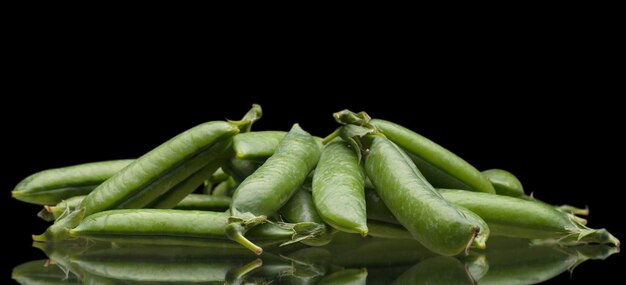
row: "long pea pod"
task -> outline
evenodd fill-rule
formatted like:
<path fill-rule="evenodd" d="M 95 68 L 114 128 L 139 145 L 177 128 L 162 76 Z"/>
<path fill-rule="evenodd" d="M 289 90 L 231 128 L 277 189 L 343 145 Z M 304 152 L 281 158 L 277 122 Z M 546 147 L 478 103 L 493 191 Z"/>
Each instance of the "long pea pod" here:
<path fill-rule="evenodd" d="M 44 205 L 55 205 L 63 200 L 75 196 L 87 194 L 103 182 L 128 165 L 134 160 L 113 160 L 109 161 L 95 162 L 65 167 L 46 170 L 39 172 L 29 176 L 16 185 L 15 189 L 12 192 L 12 196 L 18 200 L 30 203 Z"/>
<path fill-rule="evenodd" d="M 493 186 L 496 192 L 496 194 L 516 197 L 523 196 L 524 192 L 523 186 L 517 177 L 511 173 L 505 170 L 499 169 L 490 169 L 481 172 L 489 181 Z"/>
<path fill-rule="evenodd" d="M 312 189 L 313 201 L 322 219 L 334 228 L 346 232 L 367 235 L 368 230 L 367 225 L 367 217 L 364 193 L 364 179 L 365 175 L 358 158 L 356 151 L 346 142 L 342 140 L 336 140 L 325 146 L 315 171 L 313 178 Z"/>
<path fill-rule="evenodd" d="M 233 195 L 231 210 L 230 224 L 226 227 L 226 234 L 233 240 L 240 243 L 259 255 L 263 250 L 243 236 L 248 229 L 266 221 L 268 217 L 276 213 L 289 199 L 302 184 L 311 170 L 315 167 L 321 152 L 319 145 L 311 135 L 295 124 L 281 142 L 273 155 L 258 169 L 241 183 Z M 311 231 L 320 231 L 320 228 L 312 228 Z"/>
<path fill-rule="evenodd" d="M 111 242 L 151 244 L 162 245 L 189 245 L 240 248 L 240 244 L 229 242 L 225 229 L 228 224 L 229 214 L 222 212 L 184 210 L 142 209 L 125 209 L 123 210 L 112 210 L 98 213 L 87 217 L 75 228 L 68 232 L 71 236 Z M 279 224 L 267 223 L 251 229 L 248 233 L 249 238 L 261 244 L 273 245 L 291 241 L 296 231 L 291 224 Z"/>
<path fill-rule="evenodd" d="M 438 189 L 444 198 L 454 204 L 467 208 L 482 217 L 490 227 L 492 234 L 513 237 L 535 239 L 554 239 L 561 243 L 584 242 L 613 244 L 619 248 L 620 241 L 604 229 L 590 229 L 581 224 L 566 213 L 558 210 L 553 207 L 542 202 L 521 199 L 513 197 L 455 190 Z"/>
<path fill-rule="evenodd" d="M 312 246 L 319 246 L 324 245 L 330 242 L 332 238 L 331 229 L 328 229 L 318 212 L 312 200 L 311 194 L 305 189 L 302 188 L 297 191 L 293 195 L 285 205 L 279 211 L 288 223 L 316 223 L 324 233 L 302 241 L 302 243 Z"/>
<path fill-rule="evenodd" d="M 413 164 L 393 142 L 379 135 L 366 135 L 361 142 L 367 150 L 365 154 L 365 170 L 381 198 L 401 224 L 419 241 L 432 251 L 444 255 L 455 255 L 468 249 L 474 242 L 477 235 L 481 234 L 481 229 L 479 224 L 472 221 L 461 211 L 449 203 L 426 181 Z"/>
<path fill-rule="evenodd" d="M 220 211 L 224 211 L 228 209 L 232 198 L 225 196 L 217 196 L 202 194 L 189 194 L 173 208 L 175 209 L 184 210 Z M 67 214 L 79 206 L 85 196 L 77 196 L 63 201 L 55 206 L 46 206 L 38 215 L 48 221 L 52 221 L 60 218 L 64 213 Z"/>
<path fill-rule="evenodd" d="M 436 187 L 453 187 L 461 189 L 490 193 L 496 193 L 490 182 L 475 168 L 464 160 L 453 153 L 432 141 L 402 126 L 388 121 L 377 119 L 371 119 L 370 123 L 382 131 L 384 135 L 402 148 L 407 151 L 414 162 L 429 182 Z"/>

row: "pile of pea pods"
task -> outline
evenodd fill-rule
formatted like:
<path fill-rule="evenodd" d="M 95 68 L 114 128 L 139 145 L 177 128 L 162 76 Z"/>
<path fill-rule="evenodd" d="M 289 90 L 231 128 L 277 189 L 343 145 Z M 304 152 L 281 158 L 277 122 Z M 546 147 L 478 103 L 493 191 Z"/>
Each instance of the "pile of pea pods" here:
<path fill-rule="evenodd" d="M 96 162 L 41 171 L 26 178 L 14 188 L 13 197 L 25 202 L 45 205 L 38 216 L 53 223 L 43 234 L 32 236 L 36 242 L 56 242 L 74 239 L 162 246 L 210 246 L 246 248 L 260 255 L 264 248 L 299 243 L 309 246 L 325 246 L 339 233 L 402 240 L 416 240 L 431 253 L 446 256 L 468 255 L 469 249 L 488 249 L 490 236 L 512 237 L 543 244 L 554 244 L 565 247 L 586 244 L 602 244 L 619 247 L 619 240 L 604 229 L 593 229 L 586 226 L 587 210 L 566 205 L 555 206 L 526 195 L 520 182 L 512 173 L 497 169 L 480 171 L 442 146 L 398 124 L 345 110 L 332 114 L 339 128 L 324 138 L 313 136 L 296 124 L 288 131 L 252 131 L 252 126 L 262 115 L 261 106 L 253 105 L 252 109 L 239 121 L 212 121 L 201 124 L 183 132 L 136 159 Z"/>

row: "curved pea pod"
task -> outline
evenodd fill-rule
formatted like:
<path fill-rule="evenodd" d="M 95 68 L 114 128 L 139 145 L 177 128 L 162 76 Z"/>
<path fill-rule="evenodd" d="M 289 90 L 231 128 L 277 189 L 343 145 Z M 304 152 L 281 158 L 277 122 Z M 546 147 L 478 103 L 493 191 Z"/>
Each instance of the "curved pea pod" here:
<path fill-rule="evenodd" d="M 240 243 L 258 254 L 262 252 L 261 248 L 247 240 L 244 236 L 245 232 L 256 225 L 265 222 L 269 216 L 274 215 L 302 185 L 308 174 L 315 166 L 319 158 L 321 150 L 315 139 L 308 133 L 295 124 L 281 142 L 273 155 L 260 167 L 240 184 L 233 195 L 230 223 L 226 228 L 227 235 L 233 240 Z M 320 231 L 320 228 L 310 230 Z"/>
<path fill-rule="evenodd" d="M 64 284 L 82 284 L 76 276 L 66 274 L 60 267 L 50 264 L 50 260 L 36 260 L 20 264 L 13 269 L 11 278 L 20 284 L 47 284 L 51 285 Z"/>
<path fill-rule="evenodd" d="M 367 276 L 367 268 L 361 269 L 346 269 L 338 271 L 326 276 L 320 280 L 318 284 L 322 285 L 346 285 L 348 284 L 353 285 L 366 284 Z"/>
<path fill-rule="evenodd" d="M 490 193 L 496 193 L 490 182 L 475 168 L 464 160 L 453 153 L 430 140 L 402 126 L 388 121 L 377 119 L 372 119 L 370 123 L 381 130 L 384 135 L 399 146 L 408 152 L 418 168 L 430 183 L 436 187 L 440 187 L 444 188 L 448 187 Z"/>
<path fill-rule="evenodd" d="M 312 189 L 313 201 L 322 219 L 334 228 L 341 231 L 352 233 L 358 233 L 364 236 L 368 233 L 366 206 L 364 194 L 364 179 L 365 175 L 363 170 L 359 163 L 359 159 L 355 150 L 346 142 L 342 140 L 337 140 L 326 145 L 322 153 L 313 177 Z"/>
<path fill-rule="evenodd" d="M 589 229 L 567 214 L 558 210 L 553 207 L 542 202 L 532 201 L 506 196 L 455 190 L 440 189 L 439 191 L 445 199 L 456 205 L 464 207 L 474 212 L 486 221 L 491 230 L 492 234 L 519 238 L 540 239 L 555 239 L 561 243 L 575 243 L 584 242 L 612 244 L 619 247 L 619 240 L 604 229 Z"/>
<path fill-rule="evenodd" d="M 69 231 L 70 235 L 76 237 L 84 237 L 95 240 L 125 243 L 136 243 L 162 245 L 182 245 L 209 246 L 225 248 L 240 248 L 240 244 L 229 242 L 224 229 L 228 223 L 229 214 L 221 212 L 182 210 L 140 209 L 128 209 L 126 210 L 112 210 L 99 213 L 86 217 L 77 227 Z M 261 244 L 270 245 L 291 241 L 298 232 L 289 224 L 283 224 L 279 225 L 268 223 L 251 229 L 248 234 L 249 238 Z"/>
<path fill-rule="evenodd" d="M 240 133 L 234 137 L 234 145 L 235 157 L 239 159 L 250 160 L 260 162 L 264 161 L 274 153 L 280 142 L 288 132 L 280 131 L 258 131 L 256 132 Z"/>
<path fill-rule="evenodd" d="M 505 170 L 499 169 L 490 169 L 481 172 L 489 181 L 493 186 L 495 190 L 496 194 L 517 197 L 524 195 L 524 190 L 521 183 L 518 178 L 511 173 Z"/>
<path fill-rule="evenodd" d="M 395 280 L 392 284 L 396 285 L 413 284 L 475 284 L 474 280 L 467 270 L 464 264 L 456 258 L 443 256 L 439 256 L 430 258 L 419 263 L 412 267 Z"/>
<path fill-rule="evenodd" d="M 408 233 L 404 227 L 394 227 L 394 224 L 400 224 L 373 189 L 366 189 L 367 204 L 369 209 L 368 216 L 372 220 L 368 222 L 368 225 L 376 227 L 374 231 L 371 235 L 376 237 L 397 238 L 406 238 Z M 471 222 L 478 225 L 481 229 L 480 233 L 476 236 L 471 245 L 474 248 L 482 249 L 486 247 L 486 243 L 490 235 L 490 229 L 487 223 L 479 216 L 473 212 L 461 206 L 456 205 L 459 211 Z"/>
<path fill-rule="evenodd" d="M 324 234 L 317 236 L 312 236 L 308 239 L 303 240 L 302 243 L 312 246 L 319 246 L 324 245 L 330 242 L 332 238 L 332 233 L 327 228 L 319 214 L 314 204 L 310 193 L 306 190 L 302 188 L 295 192 L 290 199 L 279 211 L 288 223 L 316 223 Z"/>
<path fill-rule="evenodd" d="M 15 189 L 12 192 L 12 196 L 18 200 L 30 203 L 44 205 L 55 205 L 63 200 L 75 196 L 88 194 L 96 187 L 122 169 L 130 164 L 134 160 L 114 160 L 112 161 L 107 161 L 88 163 L 60 168 L 45 170 L 29 176 L 16 185 Z"/>
<path fill-rule="evenodd" d="M 419 241 L 429 249 L 441 255 L 455 255 L 469 248 L 481 231 L 480 225 L 469 219 L 464 213 L 444 199 L 419 173 L 411 161 L 407 159 L 402 150 L 389 140 L 378 135 L 369 135 L 364 138 L 364 146 L 369 149 L 365 156 L 365 169 L 377 192 L 389 209 L 402 225 Z"/>

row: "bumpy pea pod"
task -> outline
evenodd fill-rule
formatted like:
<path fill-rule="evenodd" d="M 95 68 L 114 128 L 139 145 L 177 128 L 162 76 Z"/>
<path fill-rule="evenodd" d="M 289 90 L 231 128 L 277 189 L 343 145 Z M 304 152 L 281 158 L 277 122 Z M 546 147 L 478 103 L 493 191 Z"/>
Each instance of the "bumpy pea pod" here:
<path fill-rule="evenodd" d="M 63 200 L 75 196 L 87 194 L 103 182 L 128 165 L 134 160 L 115 160 L 108 161 L 88 163 L 60 168 L 45 170 L 31 175 L 20 182 L 12 192 L 12 196 L 19 200 L 30 203 L 44 205 L 55 205 Z"/>
<path fill-rule="evenodd" d="M 437 256 L 418 263 L 412 267 L 394 281 L 393 285 L 416 284 L 475 284 L 475 281 L 462 262 L 455 258 L 443 256 Z"/>
<path fill-rule="evenodd" d="M 499 169 L 491 169 L 482 171 L 482 175 L 486 177 L 493 186 L 495 190 L 496 194 L 517 197 L 524 195 L 524 191 L 523 187 L 521 183 L 517 177 L 511 173 L 505 170 Z"/>
<path fill-rule="evenodd" d="M 319 158 L 321 150 L 318 144 L 312 136 L 295 124 L 281 142 L 273 155 L 256 171 L 242 182 L 234 193 L 232 202 L 230 223 L 226 228 L 227 235 L 233 240 L 240 243 L 258 254 L 262 252 L 261 248 L 246 239 L 244 235 L 248 229 L 266 221 L 268 216 L 275 214 L 289 199 L 298 189 L 306 179 L 307 175 L 315 166 Z M 310 230 L 319 232 L 321 228 L 317 227 Z"/>
<path fill-rule="evenodd" d="M 355 150 L 346 142 L 342 140 L 336 140 L 326 145 L 322 153 L 313 177 L 312 189 L 313 201 L 322 219 L 334 228 L 344 232 L 357 233 L 366 236 L 368 231 L 367 224 L 367 217 L 364 193 L 364 179 L 365 175 L 363 170 L 359 163 L 359 159 Z"/>
<path fill-rule="evenodd" d="M 493 186 L 489 182 L 480 172 L 464 160 L 453 153 L 430 140 L 406 128 L 394 123 L 388 121 L 376 119 L 371 119 L 367 114 L 363 112 L 356 114 L 348 110 L 345 110 L 334 114 L 335 118 L 345 123 L 349 123 L 361 126 L 373 127 L 381 131 L 388 138 L 396 144 L 408 152 L 410 156 L 422 173 L 431 184 L 437 187 L 450 187 L 468 190 L 491 193 L 495 193 Z"/>
<path fill-rule="evenodd" d="M 388 139 L 379 135 L 365 135 L 359 143 L 366 149 L 365 156 L 365 171 L 381 198 L 401 224 L 419 241 L 429 249 L 442 255 L 455 255 L 468 249 L 474 242 L 477 235 L 482 234 L 480 225 L 471 220 L 460 210 L 446 201 L 423 177 L 412 162 L 408 159 L 401 149 Z"/>
<path fill-rule="evenodd" d="M 401 234 L 402 232 L 407 230 L 403 228 L 396 228 L 394 231 L 393 224 L 400 224 L 383 202 L 376 192 L 376 191 L 370 188 L 366 188 L 366 197 L 368 209 L 368 218 L 373 219 L 367 224 L 377 227 L 371 235 L 376 237 L 399 238 L 405 238 L 408 233 Z M 472 247 L 481 249 L 485 248 L 487 240 L 491 232 L 487 222 L 475 213 L 460 205 L 455 205 L 459 211 L 463 213 L 470 222 L 476 224 L 481 228 L 481 232 L 476 237 L 473 242 Z"/>
<path fill-rule="evenodd" d="M 49 260 L 36 260 L 21 264 L 15 267 L 12 272 L 12 279 L 13 279 L 20 284 L 45 284 L 49 285 L 66 284 L 82 284 L 75 275 L 67 274 L 60 267 L 52 265 L 49 265 Z"/>
<path fill-rule="evenodd" d="M 422 173 L 430 183 L 437 187 L 442 187 L 454 186 L 461 189 L 490 193 L 496 193 L 490 182 L 475 168 L 464 160 L 453 153 L 430 140 L 412 131 L 397 124 L 383 120 L 374 119 L 370 122 L 380 129 L 391 140 L 409 153 L 415 163 Z"/>
<path fill-rule="evenodd" d="M 288 223 L 316 223 L 324 233 L 319 236 L 313 236 L 310 238 L 302 241 L 302 243 L 312 246 L 321 246 L 330 242 L 332 238 L 331 229 L 327 228 L 319 214 L 312 200 L 311 195 L 306 189 L 301 188 L 297 191 L 293 195 L 285 205 L 279 211 Z"/>
<path fill-rule="evenodd" d="M 231 197 L 221 196 L 216 196 L 201 194 L 190 194 L 177 204 L 173 209 L 186 210 L 219 211 L 224 211 L 228 209 L 231 201 Z M 77 196 L 63 201 L 55 206 L 46 206 L 38 215 L 48 221 L 52 221 L 60 218 L 64 214 L 70 213 L 73 210 L 81 203 L 85 196 Z"/>
<path fill-rule="evenodd" d="M 562 243 L 573 243 L 584 242 L 613 244 L 619 248 L 620 241 L 604 229 L 590 229 L 571 218 L 568 214 L 558 210 L 553 207 L 542 202 L 532 201 L 506 196 L 455 190 L 438 189 L 444 198 L 452 203 L 466 208 L 477 214 L 486 221 L 494 235 L 534 239 L 555 239 Z"/>
<path fill-rule="evenodd" d="M 71 236 L 111 242 L 171 245 L 190 245 L 241 248 L 240 244 L 224 241 L 229 241 L 224 230 L 228 224 L 229 213 L 220 212 L 181 210 L 141 209 L 128 209 L 126 210 L 112 210 L 99 213 L 86 217 L 77 227 L 69 231 Z M 291 241 L 295 231 L 290 224 L 278 224 L 267 223 L 250 230 L 247 234 L 249 238 L 261 244 L 271 245 Z"/>

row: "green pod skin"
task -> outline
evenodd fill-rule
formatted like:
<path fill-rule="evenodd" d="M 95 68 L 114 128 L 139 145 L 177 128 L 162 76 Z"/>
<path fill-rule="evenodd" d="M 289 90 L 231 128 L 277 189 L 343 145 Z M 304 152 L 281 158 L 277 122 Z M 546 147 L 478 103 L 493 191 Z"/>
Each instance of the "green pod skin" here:
<path fill-rule="evenodd" d="M 389 210 L 380 197 L 373 188 L 369 188 L 365 187 L 365 195 L 367 214 L 367 219 L 382 222 L 396 224 L 400 224 L 397 220 Z"/>
<path fill-rule="evenodd" d="M 324 285 L 358 285 L 360 284 L 365 285 L 367 278 L 367 271 L 364 267 L 363 269 L 346 269 L 338 271 L 326 276 L 320 280 L 317 284 Z"/>
<path fill-rule="evenodd" d="M 438 257 L 433 257 L 419 263 L 409 269 L 394 281 L 393 285 L 416 284 L 475 284 L 474 280 L 467 270 L 464 264 L 456 258 L 443 256 L 436 256 Z"/>
<path fill-rule="evenodd" d="M 216 196 L 201 194 L 190 194 L 177 204 L 173 209 L 186 210 L 218 211 L 224 211 L 228 209 L 231 201 L 231 197 L 221 196 Z M 48 213 L 53 217 L 51 221 L 58 219 L 65 212 L 70 212 L 73 210 L 81 203 L 85 196 L 77 196 L 63 201 L 56 206 L 46 207 L 42 212 Z"/>
<path fill-rule="evenodd" d="M 490 193 L 495 193 L 495 189 L 487 179 L 474 167 L 453 153 L 430 140 L 406 128 L 394 123 L 388 121 L 377 119 L 372 119 L 371 123 L 382 131 L 385 136 L 409 153 L 414 162 L 429 182 L 435 187 L 448 188 L 453 188 Z"/>
<path fill-rule="evenodd" d="M 258 254 L 262 252 L 261 248 L 248 241 L 243 236 L 247 229 L 265 221 L 267 217 L 276 213 L 302 185 L 308 174 L 315 166 L 319 158 L 321 151 L 317 142 L 310 134 L 300 128 L 296 123 L 281 142 L 273 155 L 260 167 L 240 184 L 233 195 L 230 223 L 227 227 L 226 232 L 229 237 L 235 241 L 240 243 Z"/>
<path fill-rule="evenodd" d="M 68 275 L 58 266 L 49 265 L 49 260 L 37 260 L 24 263 L 13 268 L 12 275 L 12 279 L 13 279 L 20 284 L 44 284 L 48 285 L 67 284 L 83 284 L 73 275 Z"/>
<path fill-rule="evenodd" d="M 364 179 L 365 175 L 363 170 L 359 163 L 359 159 L 354 149 L 346 142 L 342 140 L 336 140 L 326 145 L 322 153 L 313 177 L 312 189 L 313 201 L 322 219 L 334 228 L 338 230 L 350 233 L 358 233 L 364 236 L 368 233 L 366 206 L 364 194 Z"/>
<path fill-rule="evenodd" d="M 84 237 L 92 240 L 130 244 L 171 245 L 202 246 L 220 248 L 242 248 L 239 244 L 231 242 L 225 234 L 225 228 L 228 223 L 229 214 L 220 212 L 182 210 L 142 209 L 127 209 L 101 212 L 85 218 L 77 227 L 69 231 L 70 236 L 77 237 Z M 246 235 L 252 240 L 265 246 L 275 245 L 291 241 L 296 231 L 284 225 L 280 226 L 270 223 L 266 223 L 250 230 Z"/>
<path fill-rule="evenodd" d="M 238 128 L 232 124 L 221 121 L 214 121 L 199 125 L 184 132 L 166 142 L 139 158 L 99 186 L 85 198 L 79 207 L 85 210 L 85 216 L 107 210 L 119 208 L 141 208 L 147 205 L 198 170 L 205 166 L 208 161 L 219 152 L 225 151 L 230 144 L 231 137 L 240 132 Z"/>
<path fill-rule="evenodd" d="M 524 190 L 522 185 L 518 178 L 511 173 L 505 170 L 499 169 L 490 169 L 481 172 L 489 181 L 493 186 L 496 192 L 496 194 L 517 197 L 524 196 Z"/>
<path fill-rule="evenodd" d="M 506 196 L 455 190 L 439 189 L 439 191 L 445 199 L 456 205 L 464 207 L 475 213 L 485 220 L 491 229 L 492 234 L 517 238 L 540 239 L 556 239 L 562 243 L 570 243 L 587 242 L 613 244 L 619 248 L 619 241 L 604 229 L 595 230 L 586 227 L 570 217 L 565 213 L 553 207 L 542 202 L 532 201 Z"/>
<path fill-rule="evenodd" d="M 239 159 L 247 160 L 251 160 L 259 162 L 263 162 L 274 153 L 280 142 L 288 132 L 280 131 L 259 131 L 257 132 L 251 132 L 238 134 L 233 139 L 234 143 L 235 157 Z"/>
<path fill-rule="evenodd" d="M 332 235 L 326 227 L 315 206 L 311 197 L 311 194 L 306 190 L 301 188 L 300 190 L 296 191 L 287 203 L 279 211 L 286 221 L 290 223 L 298 223 L 309 222 L 318 224 L 325 233 L 319 237 L 313 237 L 302 242 L 307 245 L 314 246 L 321 246 L 329 243 L 332 239 Z"/>
<path fill-rule="evenodd" d="M 442 255 L 455 255 L 467 250 L 472 244 L 476 236 L 481 230 L 478 224 L 472 222 L 457 208 L 446 201 L 419 173 L 412 163 L 394 143 L 387 139 L 378 135 L 369 135 L 365 138 L 365 146 L 369 146 L 365 156 L 365 170 L 379 195 L 399 222 L 419 241 L 432 251 Z"/>
<path fill-rule="evenodd" d="M 226 144 L 220 147 L 223 149 L 217 148 L 214 156 L 210 158 L 206 165 L 195 173 L 165 193 L 160 196 L 147 207 L 151 208 L 169 209 L 173 208 L 186 197 L 197 189 L 212 172 L 213 174 L 227 158 L 231 147 L 229 139 Z"/>
<path fill-rule="evenodd" d="M 112 161 L 94 162 L 66 167 L 46 170 L 31 175 L 20 182 L 11 193 L 14 198 L 24 202 L 42 205 L 55 205 L 64 200 L 74 196 L 89 194 L 96 187 L 122 169 L 130 164 L 134 160 L 114 160 Z"/>

